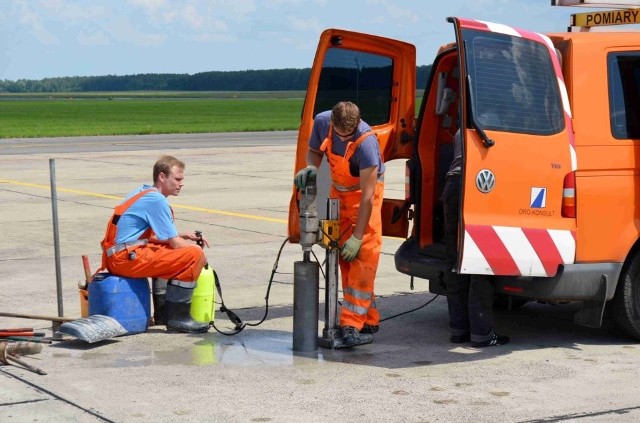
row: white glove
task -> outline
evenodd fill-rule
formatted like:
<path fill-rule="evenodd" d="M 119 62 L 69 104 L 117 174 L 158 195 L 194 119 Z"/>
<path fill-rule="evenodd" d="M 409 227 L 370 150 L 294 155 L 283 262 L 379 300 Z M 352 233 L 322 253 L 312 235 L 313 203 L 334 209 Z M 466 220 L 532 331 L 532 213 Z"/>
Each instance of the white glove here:
<path fill-rule="evenodd" d="M 362 240 L 358 240 L 354 235 L 350 235 L 352 236 L 346 241 L 341 250 L 341 255 L 344 260 L 351 262 L 357 257 L 360 250 L 362 244 Z"/>

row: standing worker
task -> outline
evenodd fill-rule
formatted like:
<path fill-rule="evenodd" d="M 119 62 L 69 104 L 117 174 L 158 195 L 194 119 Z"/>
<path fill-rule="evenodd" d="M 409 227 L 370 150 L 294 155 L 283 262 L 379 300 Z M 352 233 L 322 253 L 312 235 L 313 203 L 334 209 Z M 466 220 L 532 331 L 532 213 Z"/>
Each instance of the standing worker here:
<path fill-rule="evenodd" d="M 170 281 L 164 286 L 158 286 L 154 280 L 153 294 L 156 313 L 165 315 L 167 330 L 191 333 L 200 333 L 208 331 L 209 324 L 195 321 L 190 317 L 190 305 L 197 279 L 206 261 L 206 257 L 202 248 L 187 241 L 201 241 L 208 246 L 208 241 L 192 232 L 178 233 L 174 221 L 173 212 L 167 200 L 168 195 L 178 196 L 184 184 L 185 163 L 171 156 L 162 156 L 153 167 L 153 185 L 145 184 L 130 193 L 122 203 L 116 207 L 113 217 L 109 221 L 104 239 L 101 244 L 103 248 L 103 260 L 102 267 L 115 275 L 134 278 L 162 278 Z"/>
<path fill-rule="evenodd" d="M 450 270 L 446 279 L 447 300 L 450 319 L 451 343 L 462 343 L 471 341 L 473 347 L 483 347 L 501 345 L 509 343 L 509 337 L 496 334 L 492 327 L 492 312 L 494 291 L 489 275 L 476 275 L 460 274 L 456 266 L 458 261 L 458 234 L 460 207 L 461 175 L 462 167 L 462 142 L 460 129 L 454 135 L 454 157 L 446 176 L 446 180 L 442 195 L 445 225 L 445 246 L 447 265 Z"/>
<path fill-rule="evenodd" d="M 341 242 L 341 255 L 339 262 L 342 280 L 343 296 L 340 318 L 343 346 L 351 346 L 371 342 L 371 335 L 360 335 L 376 333 L 379 328 L 379 313 L 375 305 L 374 284 L 382 243 L 381 210 L 384 185 L 383 178 L 385 168 L 376 136 L 368 124 L 361 120 L 359 108 L 352 102 L 339 102 L 329 111 L 321 112 L 315 117 L 306 157 L 307 165 L 295 175 L 295 185 L 301 189 L 305 187 L 308 176 L 315 175 L 324 155 L 327 156 L 332 179 L 331 197 L 339 199 L 340 207 L 339 211 Z"/>

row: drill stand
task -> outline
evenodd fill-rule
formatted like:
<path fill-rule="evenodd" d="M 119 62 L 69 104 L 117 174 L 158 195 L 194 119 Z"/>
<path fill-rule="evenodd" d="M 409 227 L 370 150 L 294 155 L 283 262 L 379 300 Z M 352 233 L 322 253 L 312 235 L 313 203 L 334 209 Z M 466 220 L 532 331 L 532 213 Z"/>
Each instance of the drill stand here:
<path fill-rule="evenodd" d="M 327 220 L 321 223 L 321 230 L 323 237 L 322 245 L 326 248 L 325 273 L 325 325 L 322 332 L 322 337 L 318 338 L 318 343 L 322 348 L 333 349 L 348 348 L 373 342 L 373 337 L 369 335 L 360 335 L 360 343 L 353 345 L 344 345 L 341 331 L 338 325 L 338 278 L 339 270 L 338 257 L 339 251 L 337 243 L 339 238 L 339 222 L 338 218 L 339 208 L 339 200 L 330 198 L 327 201 Z"/>
<path fill-rule="evenodd" d="M 303 260 L 294 263 L 293 350 L 301 352 L 317 351 L 318 345 L 329 349 L 346 348 L 373 342 L 372 335 L 361 335 L 359 344 L 344 344 L 341 330 L 338 325 L 338 279 L 339 267 L 338 256 L 339 252 L 340 226 L 338 218 L 339 208 L 339 199 L 327 198 L 327 220 L 318 220 L 316 208 L 316 198 L 317 192 L 316 177 L 313 175 L 308 177 L 300 199 L 299 208 L 300 243 L 303 251 Z M 311 248 L 318 243 L 326 249 L 325 273 L 325 325 L 322 333 L 322 337 L 318 337 L 319 293 L 319 264 L 310 260 Z"/>

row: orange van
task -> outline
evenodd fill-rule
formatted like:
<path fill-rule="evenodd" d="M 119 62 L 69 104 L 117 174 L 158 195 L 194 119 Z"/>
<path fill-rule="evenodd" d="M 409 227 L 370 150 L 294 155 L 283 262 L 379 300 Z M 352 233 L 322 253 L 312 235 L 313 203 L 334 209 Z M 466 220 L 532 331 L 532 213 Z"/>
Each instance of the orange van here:
<path fill-rule="evenodd" d="M 463 138 L 463 160 L 458 270 L 462 273 L 493 275 L 497 294 L 518 303 L 531 299 L 546 301 L 580 301 L 583 305 L 573 319 L 579 324 L 600 328 L 606 307 L 617 325 L 631 336 L 640 339 L 640 175 L 640 99 L 640 33 L 569 32 L 544 35 L 507 26 L 464 18 L 448 18 L 454 32 L 451 44 L 442 47 L 434 59 L 417 117 L 415 113 L 415 47 L 409 43 L 331 28 L 321 35 L 302 113 L 294 172 L 305 166 L 305 156 L 314 116 L 344 99 L 359 104 L 363 117 L 378 135 L 385 161 L 406 160 L 407 182 L 405 200 L 385 199 L 383 233 L 407 238 L 395 255 L 396 268 L 402 273 L 429 280 L 429 291 L 445 295 L 444 275 L 447 270 L 444 257 L 442 194 L 445 176 L 452 158 L 452 140 L 459 127 Z M 289 236 L 298 239 L 298 217 L 294 190 L 289 212 Z"/>

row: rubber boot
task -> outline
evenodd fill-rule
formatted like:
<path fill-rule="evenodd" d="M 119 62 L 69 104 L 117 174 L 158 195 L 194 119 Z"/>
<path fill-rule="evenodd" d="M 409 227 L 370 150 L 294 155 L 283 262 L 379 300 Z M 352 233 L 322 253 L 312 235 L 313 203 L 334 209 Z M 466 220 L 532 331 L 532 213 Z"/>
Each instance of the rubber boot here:
<path fill-rule="evenodd" d="M 153 306 L 154 310 L 153 314 L 154 320 L 155 325 L 166 325 L 165 299 L 167 283 L 167 279 L 156 278 L 152 278 L 152 286 Z"/>
<path fill-rule="evenodd" d="M 193 288 L 187 288 L 173 284 L 172 280 L 166 285 L 165 309 L 167 322 L 166 323 L 167 330 L 188 333 L 202 333 L 207 332 L 209 328 L 209 324 L 200 322 L 193 320 L 190 314 L 191 302 L 195 284 Z"/>

